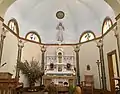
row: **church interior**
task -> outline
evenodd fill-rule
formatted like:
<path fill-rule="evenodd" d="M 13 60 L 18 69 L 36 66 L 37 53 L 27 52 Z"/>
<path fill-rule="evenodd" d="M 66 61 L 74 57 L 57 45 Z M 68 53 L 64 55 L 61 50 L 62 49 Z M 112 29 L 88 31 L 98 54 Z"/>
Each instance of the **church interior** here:
<path fill-rule="evenodd" d="M 120 0 L 0 0 L 0 94 L 120 94 Z"/>

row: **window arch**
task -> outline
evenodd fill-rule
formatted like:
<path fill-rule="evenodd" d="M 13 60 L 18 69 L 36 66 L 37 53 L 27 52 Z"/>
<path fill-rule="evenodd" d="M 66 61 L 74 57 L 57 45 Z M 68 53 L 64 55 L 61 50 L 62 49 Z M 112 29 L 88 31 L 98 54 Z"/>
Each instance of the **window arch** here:
<path fill-rule="evenodd" d="M 41 40 L 40 37 L 37 32 L 33 31 L 29 32 L 28 32 L 25 37 L 25 39 L 32 40 L 30 41 L 40 42 L 41 44 Z"/>
<path fill-rule="evenodd" d="M 111 19 L 109 18 L 111 17 L 106 17 L 103 22 L 102 29 L 102 34 L 106 33 L 108 31 L 106 30 L 110 30 L 109 29 L 113 24 Z"/>
<path fill-rule="evenodd" d="M 62 63 L 62 53 L 60 51 L 58 54 L 58 63 Z"/>
<path fill-rule="evenodd" d="M 19 29 L 17 21 L 14 17 L 13 19 L 9 20 L 8 25 L 9 28 L 19 36 Z"/>
<path fill-rule="evenodd" d="M 79 42 L 83 42 L 91 40 L 95 38 L 95 34 L 91 31 L 86 31 L 84 32 L 83 32 L 80 38 Z"/>

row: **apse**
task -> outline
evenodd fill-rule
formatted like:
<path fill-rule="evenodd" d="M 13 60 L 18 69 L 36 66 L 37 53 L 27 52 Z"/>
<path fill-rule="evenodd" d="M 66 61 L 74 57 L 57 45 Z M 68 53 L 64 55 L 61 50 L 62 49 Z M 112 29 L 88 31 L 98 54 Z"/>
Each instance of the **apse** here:
<path fill-rule="evenodd" d="M 78 43 L 81 35 L 82 35 L 83 32 L 88 31 L 88 30 L 93 32 L 97 38 L 98 37 L 101 36 L 102 32 L 102 25 L 105 18 L 108 17 L 113 21 L 114 24 L 115 20 L 115 16 L 113 11 L 111 7 L 103 0 L 58 0 L 16 0 L 8 9 L 5 14 L 4 18 L 5 20 L 5 22 L 7 25 L 9 21 L 14 18 L 17 22 L 19 27 L 20 32 L 19 36 L 24 38 L 28 32 L 32 31 L 36 31 L 39 35 L 42 43 L 51 44 L 58 43 L 58 37 L 62 35 L 63 39 L 62 43 L 69 44 Z M 62 27 L 65 29 L 60 31 L 63 33 L 58 34 L 60 30 L 57 29 L 59 23 L 62 23 Z"/>

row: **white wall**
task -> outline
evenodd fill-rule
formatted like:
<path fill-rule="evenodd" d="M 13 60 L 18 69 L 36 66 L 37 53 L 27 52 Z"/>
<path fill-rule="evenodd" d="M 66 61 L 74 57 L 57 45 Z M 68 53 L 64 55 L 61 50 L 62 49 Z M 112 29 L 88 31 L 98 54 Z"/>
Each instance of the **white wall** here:
<path fill-rule="evenodd" d="M 91 70 L 91 74 L 95 75 L 94 76 L 94 84 L 95 88 L 99 88 L 99 80 L 98 76 L 99 78 L 98 73 L 98 68 L 96 62 L 98 59 L 99 61 L 99 51 L 97 47 L 97 45 L 95 41 L 90 41 L 92 42 L 85 43 L 80 46 L 80 53 L 79 51 L 80 55 L 79 57 L 80 61 L 80 65 L 79 63 L 80 67 L 80 75 L 81 81 L 84 81 L 84 76 L 86 73 L 86 66 L 89 65 L 90 65 Z"/>
<path fill-rule="evenodd" d="M 0 71 L 4 71 L 9 72 L 13 74 L 13 77 L 15 77 L 15 68 L 17 60 L 17 39 L 12 33 L 8 32 L 7 31 L 6 37 L 4 41 L 3 51 L 1 63 L 3 64 L 5 61 L 7 64 L 1 68 L 0 67 Z"/>
<path fill-rule="evenodd" d="M 26 41 L 24 44 L 24 46 L 22 52 L 22 61 L 26 60 L 31 61 L 32 59 L 33 58 L 41 63 L 41 49 L 40 45 Z"/>
<path fill-rule="evenodd" d="M 28 62 L 32 60 L 32 58 L 37 61 L 39 61 L 39 64 L 41 64 L 41 50 L 40 45 L 26 41 L 25 40 L 24 46 L 22 50 L 22 55 L 21 60 L 23 63 L 26 59 Z M 27 79 L 24 75 L 20 74 L 20 81 L 24 83 L 24 87 L 30 86 L 29 85 Z M 36 83 L 36 85 L 41 85 L 38 83 L 40 82 Z"/>
<path fill-rule="evenodd" d="M 105 35 L 103 39 L 103 43 L 104 43 L 104 61 L 105 61 L 105 68 L 107 69 L 105 70 L 106 71 L 106 78 L 107 80 L 106 81 L 107 81 L 107 86 L 109 91 L 110 90 L 110 81 L 109 81 L 109 69 L 108 69 L 108 59 L 107 59 L 107 53 L 108 53 L 114 50 L 117 50 L 117 56 L 118 56 L 118 49 L 117 49 L 117 43 L 116 43 L 116 39 L 114 35 L 114 31 L 112 30 L 108 34 Z M 119 57 L 116 58 L 119 60 Z M 119 63 L 119 62 L 118 62 Z M 120 64 L 119 65 L 120 65 Z M 119 70 L 120 71 L 120 70 Z"/>

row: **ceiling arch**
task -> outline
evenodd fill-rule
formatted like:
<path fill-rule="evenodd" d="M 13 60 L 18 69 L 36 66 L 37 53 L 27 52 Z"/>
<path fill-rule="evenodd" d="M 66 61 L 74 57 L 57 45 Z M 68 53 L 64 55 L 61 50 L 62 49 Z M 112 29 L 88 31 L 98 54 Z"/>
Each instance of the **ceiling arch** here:
<path fill-rule="evenodd" d="M 103 0 L 110 5 L 114 11 L 116 16 L 120 13 L 120 0 Z"/>
<path fill-rule="evenodd" d="M 72 1 L 66 0 L 63 1 L 59 0 L 18 0 L 12 4 L 8 9 L 6 13 L 4 18 L 6 24 L 12 17 L 16 19 L 17 19 L 19 26 L 21 33 L 20 31 L 20 36 L 24 37 L 27 32 L 33 30 L 38 31 L 38 33 L 41 37 L 41 42 L 44 43 L 56 43 L 56 38 L 57 32 L 56 28 L 60 21 L 62 23 L 65 29 L 65 30 L 63 33 L 64 39 L 65 39 L 64 43 L 75 43 L 79 41 L 79 37 L 84 31 L 89 30 L 94 31 L 94 32 L 96 36 L 100 36 L 100 35 L 102 31 L 102 23 L 105 17 L 108 16 L 113 20 L 114 23 L 115 19 L 115 17 L 114 12 L 110 6 L 105 2 L 102 0 L 70 0 Z M 65 17 L 62 19 L 57 19 L 56 16 L 56 12 L 58 11 L 62 11 L 65 13 Z"/>
<path fill-rule="evenodd" d="M 17 0 L 0 0 L 0 16 L 3 17 L 4 17 L 4 15 L 9 6 L 15 2 Z"/>

